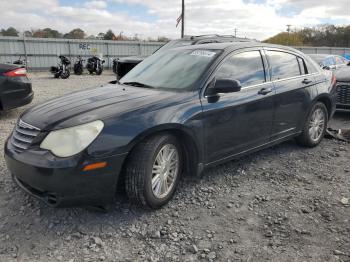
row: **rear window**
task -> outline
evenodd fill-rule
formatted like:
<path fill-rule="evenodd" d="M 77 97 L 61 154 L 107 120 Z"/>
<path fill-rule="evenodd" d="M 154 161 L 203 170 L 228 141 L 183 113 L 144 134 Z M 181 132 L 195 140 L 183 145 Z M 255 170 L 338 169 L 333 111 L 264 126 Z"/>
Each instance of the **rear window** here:
<path fill-rule="evenodd" d="M 267 55 L 270 65 L 272 69 L 272 80 L 277 80 L 298 76 L 300 76 L 300 72 L 299 63 L 296 56 L 288 53 L 277 51 L 266 51 Z"/>

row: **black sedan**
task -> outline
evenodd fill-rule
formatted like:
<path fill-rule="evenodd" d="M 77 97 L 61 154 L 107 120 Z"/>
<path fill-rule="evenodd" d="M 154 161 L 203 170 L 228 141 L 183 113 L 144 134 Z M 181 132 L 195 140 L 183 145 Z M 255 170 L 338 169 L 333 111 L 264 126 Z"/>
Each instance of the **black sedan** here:
<path fill-rule="evenodd" d="M 310 55 L 310 57 L 316 61 L 323 69 L 333 71 L 337 80 L 337 111 L 350 111 L 350 61 L 340 56 L 332 55 L 326 55 L 318 54 L 316 55 Z"/>
<path fill-rule="evenodd" d="M 17 65 L 5 64 L 0 64 L 0 110 L 7 110 L 22 106 L 27 104 L 31 102 L 33 98 L 32 86 L 27 76 L 26 69 L 21 66 Z"/>
<path fill-rule="evenodd" d="M 114 200 L 117 185 L 124 186 L 130 201 L 153 208 L 158 208 L 167 203 L 173 195 L 182 174 L 197 175 L 207 168 L 295 137 L 302 146 L 314 147 L 321 142 L 329 120 L 335 110 L 335 80 L 329 72 L 321 70 L 310 58 L 292 48 L 256 43 L 225 43 L 182 47 L 154 54 L 138 65 L 116 84 L 109 84 L 101 88 L 86 90 L 55 99 L 34 107 L 23 114 L 5 145 L 5 159 L 15 181 L 26 191 L 52 206 L 83 205 L 100 205 Z"/>

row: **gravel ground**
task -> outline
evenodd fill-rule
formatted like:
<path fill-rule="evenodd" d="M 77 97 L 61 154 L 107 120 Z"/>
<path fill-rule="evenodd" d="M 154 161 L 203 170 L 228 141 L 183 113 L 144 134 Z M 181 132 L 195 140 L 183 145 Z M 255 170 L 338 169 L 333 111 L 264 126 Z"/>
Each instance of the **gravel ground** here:
<path fill-rule="evenodd" d="M 146 211 L 130 204 L 122 195 L 109 212 L 103 213 L 83 208 L 53 209 L 27 195 L 13 184 L 2 156 L 0 160 L 0 261 L 142 261 L 331 261 L 350 261 L 350 164 L 349 160 L 350 144 L 332 140 L 324 140 L 321 145 L 313 149 L 301 148 L 291 141 L 206 171 L 202 178 L 184 178 L 174 199 L 163 209 L 156 211 Z M 113 75 L 108 72 L 101 76 L 73 76 L 68 80 L 53 79 L 46 74 L 32 74 L 33 85 L 36 95 L 33 104 L 73 91 L 101 84 L 114 79 Z M 27 107 L 0 113 L 0 148 L 4 146 L 5 139 L 13 128 L 17 118 Z M 350 126 L 350 114 L 338 114 L 332 122 L 334 126 Z"/>

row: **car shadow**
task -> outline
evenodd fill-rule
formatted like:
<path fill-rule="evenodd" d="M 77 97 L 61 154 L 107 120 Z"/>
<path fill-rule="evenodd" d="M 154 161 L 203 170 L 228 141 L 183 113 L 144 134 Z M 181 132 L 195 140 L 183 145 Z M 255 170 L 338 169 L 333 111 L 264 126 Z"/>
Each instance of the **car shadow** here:
<path fill-rule="evenodd" d="M 243 174 L 239 171 L 248 166 L 253 162 L 258 162 L 262 159 L 269 156 L 274 155 L 286 154 L 294 151 L 309 150 L 298 146 L 294 141 L 288 141 L 281 144 L 228 162 L 208 169 L 203 172 L 200 177 L 188 175 L 183 176 L 174 199 L 170 201 L 168 205 L 158 210 L 154 210 L 146 209 L 134 204 L 130 204 L 124 192 L 122 191 L 117 192 L 116 197 L 117 200 L 111 205 L 106 208 L 96 207 L 62 208 L 51 208 L 40 201 L 32 199 L 42 214 L 47 220 L 58 219 L 61 217 L 73 216 L 77 219 L 72 220 L 72 226 L 81 227 L 92 225 L 99 225 L 113 221 L 116 225 L 127 224 L 131 224 L 140 218 L 146 216 L 154 217 L 161 213 L 171 213 L 176 207 L 178 198 L 191 192 L 197 187 L 202 186 L 210 186 L 212 180 L 217 180 L 220 175 L 229 173 L 234 176 Z"/>

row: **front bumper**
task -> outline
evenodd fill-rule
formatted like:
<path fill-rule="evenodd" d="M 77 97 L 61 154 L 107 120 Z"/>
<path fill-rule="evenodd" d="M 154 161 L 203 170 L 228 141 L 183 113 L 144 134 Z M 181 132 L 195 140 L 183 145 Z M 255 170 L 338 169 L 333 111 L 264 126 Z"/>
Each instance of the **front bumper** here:
<path fill-rule="evenodd" d="M 107 204 L 112 202 L 115 196 L 118 179 L 126 154 L 117 155 L 98 159 L 93 159 L 83 155 L 67 158 L 57 158 L 47 151 L 34 151 L 28 150 L 21 153 L 17 153 L 11 150 L 11 145 L 7 142 L 5 148 L 5 159 L 7 166 L 11 173 L 14 181 L 24 190 L 31 195 L 54 207 L 79 206 L 83 205 L 90 206 Z M 106 161 L 108 165 L 104 168 L 88 171 L 83 171 L 83 167 L 87 164 Z"/>
<path fill-rule="evenodd" d="M 337 82 L 337 103 L 336 108 L 337 106 L 337 111 L 349 111 L 350 109 L 350 82 Z"/>

